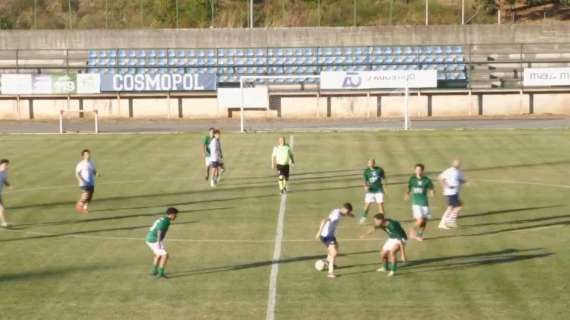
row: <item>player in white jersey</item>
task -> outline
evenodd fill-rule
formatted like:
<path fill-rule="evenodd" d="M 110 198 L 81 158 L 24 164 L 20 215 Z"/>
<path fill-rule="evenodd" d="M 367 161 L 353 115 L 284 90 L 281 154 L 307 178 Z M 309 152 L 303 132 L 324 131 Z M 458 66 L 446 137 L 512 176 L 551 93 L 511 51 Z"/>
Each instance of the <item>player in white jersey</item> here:
<path fill-rule="evenodd" d="M 457 219 L 463 205 L 459 195 L 460 193 L 461 186 L 466 183 L 466 180 L 461 169 L 461 161 L 457 159 L 452 162 L 452 166 L 444 171 L 439 175 L 439 179 L 443 187 L 443 195 L 447 197 L 448 203 L 446 210 L 442 216 L 439 226 L 439 228 L 444 229 L 454 228 L 457 227 Z"/>
<path fill-rule="evenodd" d="M 81 153 L 82 160 L 76 165 L 75 173 L 81 192 L 80 198 L 76 204 L 76 211 L 80 213 L 88 213 L 88 205 L 91 201 L 95 190 L 95 177 L 97 174 L 94 163 L 91 160 L 91 151 L 88 149 L 83 149 Z"/>
<path fill-rule="evenodd" d="M 211 178 L 210 183 L 211 187 L 215 187 L 218 184 L 220 175 L 220 170 L 222 166 L 223 160 L 223 155 L 221 147 L 220 138 L 220 130 L 214 130 L 214 135 L 209 144 L 210 156 Z"/>
<path fill-rule="evenodd" d="M 0 226 L 4 228 L 8 228 L 9 226 L 6 220 L 5 215 L 5 210 L 2 198 L 2 193 L 3 189 L 6 185 L 6 187 L 10 188 L 11 186 L 7 179 L 7 175 L 9 164 L 10 163 L 8 159 L 1 159 L 0 162 Z"/>
<path fill-rule="evenodd" d="M 355 217 L 352 213 L 352 205 L 349 203 L 345 203 L 342 208 L 334 209 L 326 219 L 322 219 L 317 233 L 315 237 L 316 240 L 320 240 L 327 248 L 328 277 L 331 278 L 335 278 L 336 276 L 334 272 L 335 260 L 338 255 L 339 244 L 336 238 L 336 230 L 342 216 L 346 216 Z"/>

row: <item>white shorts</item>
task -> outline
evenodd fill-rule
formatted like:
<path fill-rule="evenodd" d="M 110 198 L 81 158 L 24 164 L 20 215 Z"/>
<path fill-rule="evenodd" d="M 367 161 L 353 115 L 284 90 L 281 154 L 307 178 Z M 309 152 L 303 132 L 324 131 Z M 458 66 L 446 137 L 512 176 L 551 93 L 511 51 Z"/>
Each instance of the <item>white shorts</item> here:
<path fill-rule="evenodd" d="M 155 255 L 160 256 L 166 256 L 167 254 L 167 250 L 166 252 L 165 247 L 162 241 L 161 242 L 157 242 L 153 243 L 147 242 L 146 243 Z"/>
<path fill-rule="evenodd" d="M 429 207 L 428 206 L 412 205 L 413 217 L 416 219 L 424 219 L 428 220 L 432 218 L 431 211 Z"/>
<path fill-rule="evenodd" d="M 366 193 L 365 198 L 365 203 L 383 203 L 384 201 L 384 193 L 381 192 L 377 193 L 372 193 L 368 192 L 370 193 Z"/>
<path fill-rule="evenodd" d="M 401 244 L 405 245 L 405 241 L 396 239 L 389 238 L 385 243 L 383 246 L 382 251 L 392 251 L 396 249 Z"/>
<path fill-rule="evenodd" d="M 210 157 L 205 157 L 205 165 L 206 167 L 210 166 L 211 161 Z"/>

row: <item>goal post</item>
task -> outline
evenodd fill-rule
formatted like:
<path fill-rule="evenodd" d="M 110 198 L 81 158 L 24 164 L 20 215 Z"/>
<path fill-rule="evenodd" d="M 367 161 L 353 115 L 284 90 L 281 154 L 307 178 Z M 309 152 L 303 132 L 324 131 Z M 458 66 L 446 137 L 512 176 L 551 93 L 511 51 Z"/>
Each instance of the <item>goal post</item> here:
<path fill-rule="evenodd" d="M 93 110 L 60 110 L 59 115 L 59 134 L 62 134 L 72 132 L 74 133 L 87 132 L 98 134 L 99 132 L 99 114 L 97 109 Z M 65 120 L 69 120 L 69 122 L 79 122 L 80 119 L 87 119 L 82 122 L 93 123 L 93 126 L 82 124 L 75 124 L 80 128 L 74 129 L 70 129 L 72 126 Z M 91 117 L 84 118 L 86 115 Z M 68 115 L 71 115 L 72 118 L 69 118 Z M 84 128 L 88 128 L 85 131 Z"/>
<path fill-rule="evenodd" d="M 245 88 L 246 83 L 251 83 L 255 84 L 259 81 L 264 81 L 268 87 L 271 80 L 301 80 L 296 83 L 303 83 L 302 79 L 303 80 L 317 80 L 317 86 L 321 85 L 320 84 L 321 75 L 290 75 L 268 76 L 261 75 L 259 76 L 241 76 L 240 79 L 240 120 L 240 132 L 243 133 L 245 132 L 245 118 L 244 114 L 246 109 Z M 283 84 L 278 82 L 272 84 L 278 85 Z M 317 89 L 317 100 L 319 95 Z"/>

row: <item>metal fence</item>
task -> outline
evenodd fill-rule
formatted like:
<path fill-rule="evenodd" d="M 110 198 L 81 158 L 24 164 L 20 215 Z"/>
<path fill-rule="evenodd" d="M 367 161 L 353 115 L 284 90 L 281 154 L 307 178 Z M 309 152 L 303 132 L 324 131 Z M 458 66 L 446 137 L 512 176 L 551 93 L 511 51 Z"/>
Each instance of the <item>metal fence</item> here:
<path fill-rule="evenodd" d="M 75 0 L 45 1 L 36 0 L 13 0 L 13 5 L 7 5 L 5 13 L 0 13 L 0 29 L 54 29 L 129 28 L 247 27 L 328 26 L 357 26 L 407 24 L 423 25 L 433 24 L 497 23 L 497 18 L 483 2 L 472 0 L 462 0 L 455 2 L 432 0 L 403 1 L 399 0 L 313 0 L 309 1 L 267 0 L 263 1 L 245 0 L 228 1 L 220 0 L 93 0 L 86 2 Z"/>

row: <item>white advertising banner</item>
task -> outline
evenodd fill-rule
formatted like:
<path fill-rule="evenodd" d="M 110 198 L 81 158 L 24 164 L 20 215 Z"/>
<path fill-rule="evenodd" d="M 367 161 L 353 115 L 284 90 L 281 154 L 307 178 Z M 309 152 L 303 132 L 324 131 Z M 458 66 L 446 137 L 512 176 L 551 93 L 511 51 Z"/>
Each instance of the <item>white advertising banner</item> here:
<path fill-rule="evenodd" d="M 525 87 L 530 86 L 570 86 L 570 67 L 563 68 L 524 68 L 524 75 L 523 84 Z"/>
<path fill-rule="evenodd" d="M 262 87 L 248 88 L 244 88 L 243 91 L 244 108 L 260 108 L 269 109 L 269 94 L 267 86 L 260 86 Z M 217 92 L 218 104 L 220 108 L 237 108 L 241 107 L 242 96 L 239 88 L 218 88 Z"/>
<path fill-rule="evenodd" d="M 1 87 L 1 94 L 32 94 L 32 74 L 2 74 L 0 80 L 2 84 Z"/>
<path fill-rule="evenodd" d="M 437 88 L 437 70 L 391 70 L 389 71 L 333 71 L 321 72 L 321 89 L 329 89 L 334 90 L 345 89 L 343 90 L 351 89 L 355 90 L 362 89 L 383 89 L 408 88 Z"/>
<path fill-rule="evenodd" d="M 77 81 L 76 85 L 77 93 L 82 94 L 89 94 L 100 93 L 100 82 L 101 82 L 99 74 L 77 74 L 76 82 Z"/>

